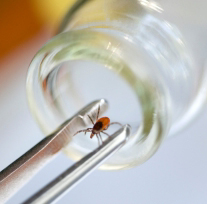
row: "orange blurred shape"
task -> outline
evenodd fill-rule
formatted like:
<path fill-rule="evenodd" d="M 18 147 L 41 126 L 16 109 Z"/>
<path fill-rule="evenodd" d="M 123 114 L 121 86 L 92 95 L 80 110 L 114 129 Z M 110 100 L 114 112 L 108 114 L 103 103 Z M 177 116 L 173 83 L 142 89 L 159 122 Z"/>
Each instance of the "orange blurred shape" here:
<path fill-rule="evenodd" d="M 0 4 L 0 27 L 1 31 L 0 34 L 0 59 L 10 52 L 13 49 L 33 36 L 41 29 L 42 25 L 41 21 L 37 19 L 35 14 L 32 8 L 30 1 L 26 0 L 18 0 L 14 1 L 10 0 L 3 0 Z"/>
<path fill-rule="evenodd" d="M 33 36 L 38 33 L 44 25 L 49 25 L 47 26 L 54 29 L 58 26 L 65 14 L 75 1 L 76 0 L 29 0 L 31 1 L 25 0 L 0 0 L 0 30 L 1 28 L 0 37 L 0 59 L 6 55 L 16 47 L 21 44 L 28 40 Z"/>
<path fill-rule="evenodd" d="M 44 22 L 55 28 L 57 28 L 65 15 L 69 9 L 77 0 L 31 0 L 32 3 L 34 7 L 34 9 L 39 19 Z"/>

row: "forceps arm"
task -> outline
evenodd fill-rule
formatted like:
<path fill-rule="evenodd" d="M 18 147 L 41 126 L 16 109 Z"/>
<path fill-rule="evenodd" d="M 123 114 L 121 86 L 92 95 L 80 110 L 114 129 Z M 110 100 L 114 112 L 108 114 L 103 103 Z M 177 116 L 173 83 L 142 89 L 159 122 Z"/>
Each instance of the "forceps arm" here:
<path fill-rule="evenodd" d="M 130 128 L 127 124 L 126 126 L 122 128 L 105 141 L 102 145 L 92 152 L 87 155 L 68 169 L 38 192 L 22 204 L 49 204 L 60 199 L 64 194 L 70 190 L 81 181 L 85 177 L 99 166 L 107 159 L 112 155 L 126 143 L 130 134 Z"/>
<path fill-rule="evenodd" d="M 70 119 L 60 126 L 54 133 L 49 136 L 45 138 L 36 145 L 22 156 L 7 167 L 7 168 L 0 172 L 0 203 L 4 203 L 30 179 L 39 171 L 41 167 L 42 167 L 57 153 L 65 146 L 69 143 L 75 133 L 79 130 L 88 126 L 90 122 L 87 116 L 89 113 L 93 117 L 97 110 L 100 105 L 102 114 L 107 108 L 107 102 L 103 99 L 93 102 L 84 108 L 75 115 Z"/>

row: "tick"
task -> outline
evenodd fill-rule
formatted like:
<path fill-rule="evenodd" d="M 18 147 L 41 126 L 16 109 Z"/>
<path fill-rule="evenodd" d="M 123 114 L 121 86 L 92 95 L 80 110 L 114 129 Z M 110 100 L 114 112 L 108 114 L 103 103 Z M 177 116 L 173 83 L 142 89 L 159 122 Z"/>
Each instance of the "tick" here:
<path fill-rule="evenodd" d="M 102 133 L 108 136 L 109 137 L 111 136 L 107 133 L 103 131 L 107 130 L 110 125 L 117 124 L 121 126 L 122 128 L 122 124 L 121 124 L 117 122 L 110 123 L 110 119 L 107 117 L 103 117 L 99 118 L 100 109 L 100 105 L 98 108 L 98 111 L 96 116 L 96 120 L 95 124 L 94 122 L 90 116 L 88 115 L 89 118 L 93 125 L 93 128 L 89 128 L 78 131 L 73 135 L 75 135 L 81 132 L 84 132 L 86 134 L 87 132 L 91 132 L 90 138 L 92 139 L 94 136 L 95 134 L 98 140 L 99 145 L 100 144 L 99 142 L 99 138 L 103 144 L 103 141 L 100 133 Z"/>

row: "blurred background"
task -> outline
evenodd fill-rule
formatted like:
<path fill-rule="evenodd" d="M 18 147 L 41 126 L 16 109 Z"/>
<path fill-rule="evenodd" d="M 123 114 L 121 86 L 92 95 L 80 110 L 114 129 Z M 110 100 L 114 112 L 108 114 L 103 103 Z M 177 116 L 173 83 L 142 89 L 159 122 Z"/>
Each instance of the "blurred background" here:
<path fill-rule="evenodd" d="M 206 192 L 207 186 L 207 139 L 206 135 L 207 129 L 206 125 L 207 119 L 207 108 L 204 108 L 202 114 L 186 129 L 175 137 L 167 140 L 150 160 L 138 167 L 128 170 L 116 172 L 112 172 L 96 171 L 58 202 L 62 204 L 67 203 L 81 204 L 92 203 L 116 203 L 123 204 L 127 203 L 132 204 L 138 203 L 147 204 L 166 203 L 170 204 L 177 203 L 198 203 L 202 204 L 207 203 L 207 196 Z M 28 108 L 26 96 L 25 85 L 27 70 L 28 66 L 34 55 L 42 45 L 54 35 L 62 18 L 75 0 L 18 0 L 14 1 L 8 0 L 0 0 L 0 66 L 0 170 L 2 170 L 43 138 L 43 135 L 32 118 Z M 20 203 L 55 177 L 71 165 L 73 163 L 64 154 L 60 153 L 57 157 L 40 172 L 7 203 L 12 204 Z M 187 1 L 183 0 L 179 3 L 174 5 L 177 12 L 173 13 L 174 16 L 183 17 L 181 8 L 185 9 L 185 6 L 192 6 L 188 15 L 195 19 L 200 17 L 194 14 L 194 5 Z M 197 28 L 196 32 L 205 38 L 207 31 L 207 23 L 204 21 L 190 21 L 197 24 Z M 175 1 L 166 1 L 165 4 L 168 10 Z M 204 53 L 206 53 L 206 46 L 200 41 L 200 46 Z M 203 4 L 206 0 L 199 0 L 198 3 Z"/>

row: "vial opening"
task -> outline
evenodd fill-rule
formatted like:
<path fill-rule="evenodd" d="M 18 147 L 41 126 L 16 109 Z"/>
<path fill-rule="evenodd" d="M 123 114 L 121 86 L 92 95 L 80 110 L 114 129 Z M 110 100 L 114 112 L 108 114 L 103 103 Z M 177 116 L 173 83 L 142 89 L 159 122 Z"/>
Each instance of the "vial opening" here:
<path fill-rule="evenodd" d="M 153 85 L 152 81 L 146 78 L 146 73 L 142 71 L 149 65 L 142 59 L 143 53 L 137 52 L 136 47 L 132 42 L 126 42 L 109 34 L 91 31 L 82 30 L 59 34 L 48 43 L 37 53 L 30 66 L 27 81 L 27 89 L 29 104 L 33 114 L 41 128 L 46 135 L 50 133 L 81 108 L 92 101 L 103 98 L 109 102 L 109 110 L 103 115 L 110 118 L 112 122 L 118 122 L 124 124 L 130 124 L 132 128 L 132 136 L 125 146 L 122 148 L 109 160 L 101 168 L 109 170 L 116 170 L 131 167 L 142 163 L 152 156 L 161 143 L 167 129 L 167 125 L 166 109 L 162 94 Z M 95 137 L 92 141 L 88 135 L 80 134 L 75 136 L 73 141 L 63 150 L 71 159 L 78 160 L 88 153 L 99 145 Z M 110 127 L 107 133 L 111 134 L 119 128 L 115 125 Z"/>

